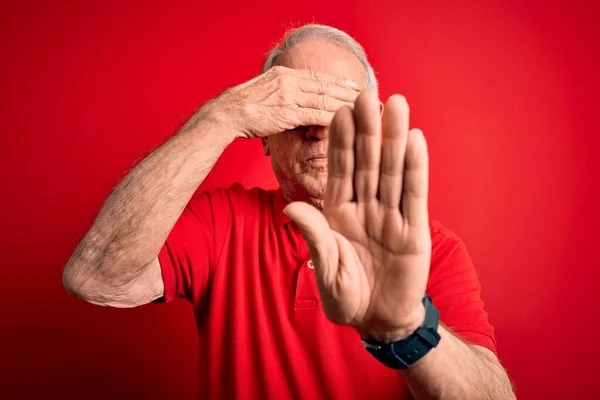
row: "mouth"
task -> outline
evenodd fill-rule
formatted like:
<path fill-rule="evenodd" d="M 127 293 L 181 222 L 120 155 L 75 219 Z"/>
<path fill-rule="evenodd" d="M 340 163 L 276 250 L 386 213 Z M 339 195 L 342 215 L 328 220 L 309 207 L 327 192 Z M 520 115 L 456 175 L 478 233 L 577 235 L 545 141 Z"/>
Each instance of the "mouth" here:
<path fill-rule="evenodd" d="M 327 155 L 325 154 L 319 154 L 310 157 L 305 160 L 308 161 L 325 160 L 327 159 Z"/>

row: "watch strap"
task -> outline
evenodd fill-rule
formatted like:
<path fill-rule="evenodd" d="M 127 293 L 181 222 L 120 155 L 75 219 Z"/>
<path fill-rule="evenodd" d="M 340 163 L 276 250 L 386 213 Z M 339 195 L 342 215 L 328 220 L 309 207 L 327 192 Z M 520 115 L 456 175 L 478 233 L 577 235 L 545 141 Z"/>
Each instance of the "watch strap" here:
<path fill-rule="evenodd" d="M 425 294 L 423 301 L 425 308 L 425 318 L 423 324 L 412 334 L 408 337 L 399 341 L 387 344 L 378 342 L 371 339 L 362 341 L 366 350 L 388 367 L 398 369 L 406 369 L 422 358 L 433 348 L 437 346 L 441 338 L 437 330 L 439 323 L 439 312 L 435 307 L 427 294 Z"/>

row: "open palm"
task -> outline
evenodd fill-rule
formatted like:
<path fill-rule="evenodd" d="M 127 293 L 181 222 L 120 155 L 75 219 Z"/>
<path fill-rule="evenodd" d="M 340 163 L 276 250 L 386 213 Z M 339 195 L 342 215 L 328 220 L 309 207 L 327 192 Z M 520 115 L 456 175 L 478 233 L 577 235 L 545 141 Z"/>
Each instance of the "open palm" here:
<path fill-rule="evenodd" d="M 328 157 L 328 180 L 322 213 L 307 203 L 297 202 L 289 204 L 285 211 L 300 227 L 309 247 L 315 266 L 316 278 L 323 308 L 329 319 L 336 323 L 353 325 L 363 337 L 387 341 L 399 340 L 413 332 L 424 319 L 422 301 L 428 277 L 431 252 L 431 241 L 428 216 L 428 155 L 426 141 L 421 131 L 414 129 L 409 131 L 409 110 L 405 98 L 399 95 L 392 96 L 385 105 L 382 142 L 382 124 L 377 94 L 367 89 L 357 98 L 354 110 L 346 106 L 336 113 L 330 129 Z"/>

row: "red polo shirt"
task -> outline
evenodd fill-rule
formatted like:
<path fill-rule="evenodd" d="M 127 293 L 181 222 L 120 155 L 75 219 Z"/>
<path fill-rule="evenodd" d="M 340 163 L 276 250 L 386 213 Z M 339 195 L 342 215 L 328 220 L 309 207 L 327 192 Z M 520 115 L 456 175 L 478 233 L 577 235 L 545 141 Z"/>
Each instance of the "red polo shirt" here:
<path fill-rule="evenodd" d="M 386 367 L 364 350 L 358 335 L 351 327 L 335 325 L 326 318 L 322 310 L 307 246 L 298 228 L 282 211 L 286 203 L 280 191 L 246 190 L 238 184 L 226 189 L 217 189 L 198 194 L 191 200 L 170 234 L 159 255 L 165 289 L 165 301 L 186 297 L 192 304 L 195 311 L 200 341 L 200 398 L 207 399 L 395 399 L 410 397 L 408 389 L 398 371 Z M 453 233 L 436 222 L 431 222 L 432 258 L 427 292 L 440 312 L 442 322 L 468 341 L 496 351 L 495 339 L 480 297 L 480 288 L 473 265 L 461 240 Z"/>

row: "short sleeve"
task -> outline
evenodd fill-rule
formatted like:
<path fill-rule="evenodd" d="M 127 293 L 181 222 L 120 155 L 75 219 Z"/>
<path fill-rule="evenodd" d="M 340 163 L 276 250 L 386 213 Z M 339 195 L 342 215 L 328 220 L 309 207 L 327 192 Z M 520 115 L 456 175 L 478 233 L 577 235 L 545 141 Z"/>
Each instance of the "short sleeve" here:
<path fill-rule="evenodd" d="M 432 237 L 433 248 L 430 275 L 427 291 L 433 303 L 439 311 L 441 322 L 453 332 L 468 342 L 477 345 L 487 348 L 497 354 L 496 341 L 494 335 L 494 329 L 488 321 L 488 315 L 484 308 L 484 304 L 481 298 L 481 287 L 472 261 L 463 242 L 450 231 L 444 228 L 441 232 L 434 233 Z"/>
<path fill-rule="evenodd" d="M 167 238 L 158 255 L 164 286 L 164 296 L 162 300 L 169 302 L 176 298 L 184 298 L 194 303 L 199 301 L 208 288 L 210 273 L 216 263 L 223 246 L 227 230 L 231 220 L 231 213 L 226 188 L 202 192 L 193 197 L 183 211 Z"/>

